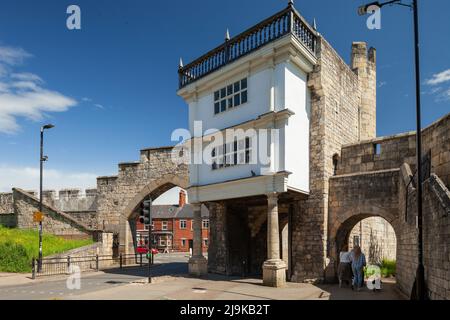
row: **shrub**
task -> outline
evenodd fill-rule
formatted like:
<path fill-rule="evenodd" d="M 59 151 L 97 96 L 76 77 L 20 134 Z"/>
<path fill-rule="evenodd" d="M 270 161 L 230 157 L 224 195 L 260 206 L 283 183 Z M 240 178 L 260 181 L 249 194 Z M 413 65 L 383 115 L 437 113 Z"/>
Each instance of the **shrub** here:
<path fill-rule="evenodd" d="M 385 277 L 395 276 L 396 272 L 396 262 L 395 260 L 391 260 L 383 259 L 381 266 L 381 274 L 384 278 Z"/>
<path fill-rule="evenodd" d="M 394 260 L 383 259 L 382 263 L 379 265 L 368 265 L 368 266 L 364 268 L 364 273 L 367 278 L 377 273 L 379 268 L 382 277 L 387 278 L 393 276 L 395 276 L 396 272 L 396 261 Z"/>

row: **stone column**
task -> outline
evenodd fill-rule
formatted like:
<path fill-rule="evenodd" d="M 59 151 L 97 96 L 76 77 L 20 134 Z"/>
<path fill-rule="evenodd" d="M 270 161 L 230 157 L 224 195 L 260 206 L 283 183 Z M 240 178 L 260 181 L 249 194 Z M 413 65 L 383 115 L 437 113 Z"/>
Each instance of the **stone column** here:
<path fill-rule="evenodd" d="M 193 208 L 193 252 L 192 256 L 189 260 L 189 275 L 199 276 L 207 274 L 207 259 L 203 256 L 202 247 L 202 226 L 201 207 L 201 203 L 194 203 L 196 204 L 191 204 Z"/>
<path fill-rule="evenodd" d="M 286 265 L 284 261 L 280 259 L 280 241 L 278 215 L 278 193 L 271 193 L 267 195 L 268 199 L 267 233 L 267 254 L 268 260 L 265 261 L 263 265 L 263 284 L 267 286 L 278 287 L 285 285 L 286 279 Z"/>

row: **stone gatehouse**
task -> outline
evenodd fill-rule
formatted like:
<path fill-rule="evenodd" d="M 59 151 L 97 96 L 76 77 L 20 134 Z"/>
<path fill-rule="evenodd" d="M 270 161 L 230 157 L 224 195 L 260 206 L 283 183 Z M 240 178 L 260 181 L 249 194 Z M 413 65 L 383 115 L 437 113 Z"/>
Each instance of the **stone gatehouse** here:
<path fill-rule="evenodd" d="M 184 98 L 190 109 L 189 127 L 192 132 L 195 119 L 205 121 L 206 129 L 215 128 L 222 131 L 228 128 L 279 129 L 282 133 L 281 141 L 269 141 L 270 165 L 266 168 L 251 164 L 247 155 L 252 148 L 252 136 L 242 141 L 242 148 L 234 147 L 233 151 L 215 149 L 210 155 L 217 161 L 220 155 L 243 154 L 244 164 L 221 162 L 197 165 L 175 164 L 171 158 L 175 148 L 167 147 L 141 150 L 139 161 L 119 164 L 118 175 L 98 178 L 93 228 L 116 233 L 119 252 L 131 252 L 135 246 L 134 232 L 137 208 L 148 197 L 154 199 L 175 185 L 188 190 L 189 200 L 194 209 L 194 255 L 190 261 L 190 273 L 198 275 L 208 272 L 227 274 L 262 276 L 265 285 L 280 286 L 286 281 L 314 282 L 335 280 L 339 250 L 353 241 L 354 229 L 361 221 L 374 230 L 387 221 L 390 225 L 386 249 L 396 255 L 398 287 L 408 296 L 413 288 L 417 257 L 415 154 L 415 132 L 386 137 L 376 137 L 376 50 L 363 42 L 354 42 L 351 47 L 350 65 L 346 63 L 318 31 L 307 23 L 290 2 L 289 7 L 233 38 L 227 37 L 222 45 L 179 69 L 180 83 L 178 94 Z M 428 171 L 424 173 L 424 239 L 426 279 L 430 297 L 434 299 L 450 299 L 449 215 L 450 203 L 450 114 L 423 130 L 423 155 Z M 210 214 L 210 237 L 207 260 L 201 249 L 201 217 L 200 210 L 202 203 L 208 207 Z M 9 205 L 10 195 L 2 195 L 0 203 L 7 211 L 23 206 Z M 396 237 L 396 249 L 392 249 L 392 234 Z"/>

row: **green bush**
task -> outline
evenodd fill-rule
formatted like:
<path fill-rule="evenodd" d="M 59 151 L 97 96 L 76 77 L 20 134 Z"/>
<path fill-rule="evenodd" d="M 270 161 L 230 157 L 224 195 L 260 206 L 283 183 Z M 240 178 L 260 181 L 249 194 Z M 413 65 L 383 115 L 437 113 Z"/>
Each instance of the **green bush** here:
<path fill-rule="evenodd" d="M 383 259 L 381 266 L 381 274 L 384 278 L 385 277 L 395 276 L 396 272 L 396 262 L 395 260 L 391 260 Z"/>
<path fill-rule="evenodd" d="M 378 271 L 377 269 L 379 268 L 382 277 L 387 278 L 393 276 L 395 276 L 396 272 L 396 262 L 395 260 L 391 260 L 383 259 L 382 263 L 379 265 L 370 265 L 364 268 L 364 273 L 366 278 L 376 274 Z"/>
<path fill-rule="evenodd" d="M 39 246 L 39 236 L 37 230 L 27 230 L 12 228 L 7 228 L 0 226 L 0 272 L 31 272 L 31 261 L 33 257 L 37 258 Z M 43 233 L 43 257 L 64 252 L 73 249 L 87 245 L 94 243 L 91 239 L 77 240 L 68 240 L 49 234 Z"/>

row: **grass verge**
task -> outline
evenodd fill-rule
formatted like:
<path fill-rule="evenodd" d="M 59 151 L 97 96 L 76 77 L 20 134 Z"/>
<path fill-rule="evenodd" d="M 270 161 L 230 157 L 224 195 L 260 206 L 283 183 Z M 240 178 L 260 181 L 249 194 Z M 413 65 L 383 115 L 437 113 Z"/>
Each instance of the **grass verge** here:
<path fill-rule="evenodd" d="M 0 272 L 31 272 L 31 261 L 33 257 L 37 257 L 39 245 L 39 236 L 37 230 L 33 230 L 11 229 L 0 226 Z M 43 233 L 43 257 L 60 253 L 83 246 L 94 243 L 91 239 L 79 240 L 68 240 L 49 234 Z"/>

